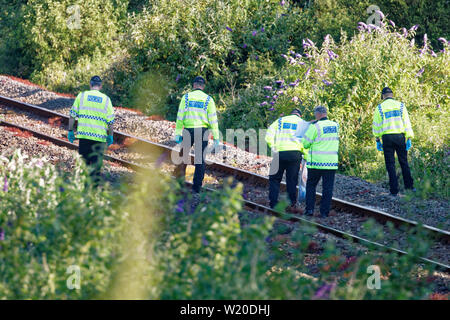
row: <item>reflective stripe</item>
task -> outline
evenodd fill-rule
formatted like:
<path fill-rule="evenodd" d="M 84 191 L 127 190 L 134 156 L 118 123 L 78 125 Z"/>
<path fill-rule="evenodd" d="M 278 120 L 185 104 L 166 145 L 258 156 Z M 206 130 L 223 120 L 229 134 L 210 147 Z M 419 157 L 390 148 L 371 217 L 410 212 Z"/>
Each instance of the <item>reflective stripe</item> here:
<path fill-rule="evenodd" d="M 213 114 L 210 114 L 207 116 L 212 118 L 217 116 L 217 114 L 215 113 L 211 113 Z"/>
<path fill-rule="evenodd" d="M 217 118 L 216 120 L 213 120 L 208 123 L 213 124 L 219 123 L 218 122 Z"/>
<path fill-rule="evenodd" d="M 313 143 L 313 139 L 312 141 L 309 137 L 305 135 L 303 138 L 308 141 L 308 142 Z"/>
<path fill-rule="evenodd" d="M 300 139 L 298 139 L 294 137 L 281 137 L 276 140 L 278 141 L 287 141 L 300 142 Z"/>
<path fill-rule="evenodd" d="M 207 120 L 204 116 L 200 115 L 185 115 L 184 119 L 193 119 L 207 121 Z"/>
<path fill-rule="evenodd" d="M 394 126 L 384 127 L 382 129 L 378 130 L 374 130 L 375 133 L 380 133 L 390 130 L 398 129 L 402 129 L 405 128 L 401 125 L 392 125 Z"/>
<path fill-rule="evenodd" d="M 314 141 L 339 141 L 339 137 L 324 137 L 322 138 L 318 138 Z M 305 138 L 307 138 L 306 135 Z"/>
<path fill-rule="evenodd" d="M 104 129 L 108 129 L 104 126 L 92 124 L 83 123 L 79 123 L 78 126 L 79 127 L 86 127 L 93 128 Z"/>
<path fill-rule="evenodd" d="M 107 137 L 106 135 L 102 135 L 94 133 L 89 132 L 77 131 L 77 138 L 79 135 L 83 135 L 93 137 L 104 139 L 108 138 Z"/>
<path fill-rule="evenodd" d="M 311 154 L 318 154 L 333 155 L 337 155 L 338 153 L 338 151 L 311 151 Z"/>
<path fill-rule="evenodd" d="M 318 122 L 316 122 L 315 125 L 317 132 L 317 133 L 319 139 L 321 135 L 321 131 L 320 126 Z"/>

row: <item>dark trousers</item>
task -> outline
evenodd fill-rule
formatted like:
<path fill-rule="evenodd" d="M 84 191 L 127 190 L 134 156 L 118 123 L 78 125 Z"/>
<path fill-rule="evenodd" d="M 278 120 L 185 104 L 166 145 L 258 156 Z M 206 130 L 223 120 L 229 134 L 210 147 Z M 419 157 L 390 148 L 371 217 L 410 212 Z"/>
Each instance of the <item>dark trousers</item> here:
<path fill-rule="evenodd" d="M 404 183 L 405 189 L 413 189 L 413 181 L 408 163 L 406 147 L 405 138 L 404 134 L 386 134 L 382 136 L 382 138 L 384 155 L 386 168 L 388 172 L 389 178 L 390 190 L 391 194 L 396 194 L 399 192 L 398 183 L 395 166 L 395 153 L 397 153 L 398 160 L 400 164 L 402 172 Z"/>
<path fill-rule="evenodd" d="M 97 184 L 101 181 L 100 175 L 106 143 L 101 142 L 87 139 L 79 139 L 79 153 L 85 161 L 86 165 L 87 165 L 92 179 L 95 184 Z"/>
<path fill-rule="evenodd" d="M 188 128 L 183 130 L 183 140 L 181 146 L 181 150 L 179 156 L 183 157 L 185 151 L 188 155 L 192 146 L 194 145 L 195 165 L 195 169 L 193 181 L 193 191 L 199 193 L 204 179 L 205 169 L 204 152 L 208 144 L 209 131 L 208 128 Z M 187 163 L 183 161 L 175 170 L 175 177 L 185 177 Z"/>
<path fill-rule="evenodd" d="M 328 216 L 331 204 L 332 197 L 336 170 L 320 169 L 312 169 L 308 168 L 307 180 L 306 189 L 306 211 L 314 211 L 315 202 L 316 196 L 316 187 L 321 177 L 322 179 L 322 198 L 320 206 L 320 212 L 322 216 Z"/>
<path fill-rule="evenodd" d="M 286 170 L 286 178 L 287 192 L 292 205 L 295 205 L 297 200 L 297 186 L 299 177 L 298 177 L 300 165 L 302 159 L 302 155 L 300 151 L 282 151 L 278 153 L 278 156 L 274 155 L 270 170 L 269 179 L 269 195 L 270 205 L 273 209 L 278 202 L 278 200 L 280 185 L 284 173 Z"/>

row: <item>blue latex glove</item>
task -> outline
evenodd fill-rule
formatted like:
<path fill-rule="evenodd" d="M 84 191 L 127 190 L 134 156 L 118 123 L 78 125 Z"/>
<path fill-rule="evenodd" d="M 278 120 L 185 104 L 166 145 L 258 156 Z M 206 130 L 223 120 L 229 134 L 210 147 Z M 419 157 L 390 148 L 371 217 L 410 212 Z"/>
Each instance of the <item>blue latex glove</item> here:
<path fill-rule="evenodd" d="M 221 142 L 217 139 L 214 139 L 214 148 L 218 147 L 220 143 Z"/>
<path fill-rule="evenodd" d="M 412 144 L 410 139 L 408 139 L 406 143 L 406 151 L 409 151 L 410 147 L 411 149 Z"/>
<path fill-rule="evenodd" d="M 377 146 L 377 150 L 379 151 L 383 151 L 383 149 L 381 141 L 378 141 L 376 142 Z"/>
<path fill-rule="evenodd" d="M 183 136 L 177 135 L 176 134 L 175 141 L 177 144 L 181 143 L 183 138 L 181 137 Z"/>
<path fill-rule="evenodd" d="M 107 138 L 107 145 L 109 146 L 113 144 L 113 135 L 108 135 Z"/>
<path fill-rule="evenodd" d="M 70 143 L 73 143 L 75 139 L 74 132 L 72 131 L 68 131 L 68 139 Z"/>

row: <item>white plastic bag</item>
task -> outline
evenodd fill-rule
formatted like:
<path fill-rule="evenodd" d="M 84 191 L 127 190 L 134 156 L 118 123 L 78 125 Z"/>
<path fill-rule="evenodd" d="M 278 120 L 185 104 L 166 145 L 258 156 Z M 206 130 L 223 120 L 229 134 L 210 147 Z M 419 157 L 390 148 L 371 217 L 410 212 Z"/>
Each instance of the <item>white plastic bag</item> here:
<path fill-rule="evenodd" d="M 301 169 L 299 173 L 298 201 L 298 202 L 302 202 L 305 201 L 306 197 L 306 188 L 307 174 L 306 161 L 303 159 L 302 158 Z"/>

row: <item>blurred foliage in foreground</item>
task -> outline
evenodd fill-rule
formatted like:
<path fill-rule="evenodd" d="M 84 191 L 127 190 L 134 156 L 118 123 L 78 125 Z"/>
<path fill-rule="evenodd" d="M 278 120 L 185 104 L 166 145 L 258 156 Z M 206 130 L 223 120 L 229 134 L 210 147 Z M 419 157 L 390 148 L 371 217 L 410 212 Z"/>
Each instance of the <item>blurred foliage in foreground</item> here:
<path fill-rule="evenodd" d="M 221 192 L 202 196 L 200 205 L 192 206 L 192 199 L 180 188 L 178 183 L 157 173 L 138 178 L 135 184 L 115 190 L 107 185 L 98 190 L 90 189 L 83 165 L 78 161 L 73 173 L 68 176 L 43 159 L 27 159 L 18 152 L 11 158 L 1 157 L 0 175 L 2 182 L 0 193 L 0 284 L 0 299 L 88 299 L 92 298 L 157 299 L 420 299 L 428 297 L 431 292 L 432 267 L 417 268 L 415 255 L 424 256 L 430 244 L 419 234 L 409 236 L 410 255 L 401 257 L 375 250 L 346 249 L 345 255 L 331 240 L 320 245 L 312 238 L 317 231 L 306 227 L 299 228 L 286 235 L 282 227 L 275 225 L 273 218 L 253 217 L 242 209 L 241 184 L 233 189 L 227 181 Z M 381 273 L 381 289 L 368 289 L 367 284 L 370 274 L 366 269 L 371 265 L 379 266 Z M 66 271 L 71 264 L 80 267 L 80 289 L 68 290 L 67 281 L 71 274 Z M 378 241 L 382 241 L 382 232 L 374 225 L 368 225 L 367 229 Z M 312 264 L 306 262 L 317 260 Z"/>

